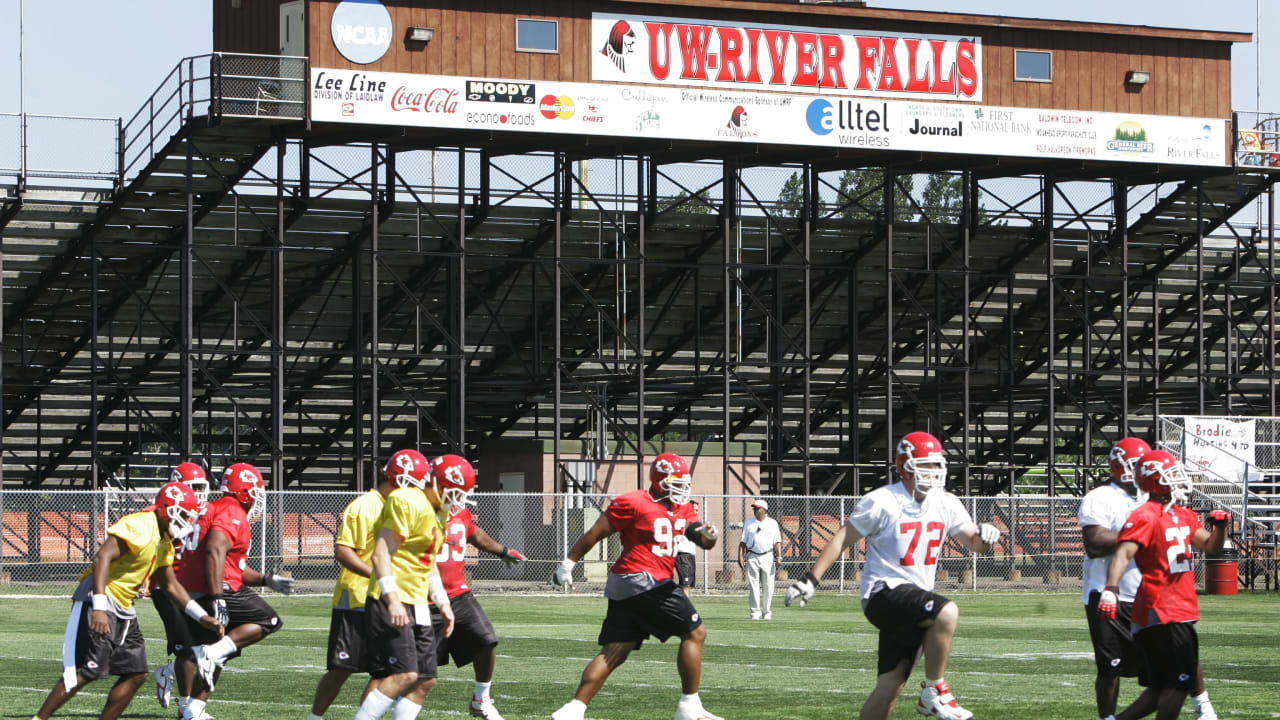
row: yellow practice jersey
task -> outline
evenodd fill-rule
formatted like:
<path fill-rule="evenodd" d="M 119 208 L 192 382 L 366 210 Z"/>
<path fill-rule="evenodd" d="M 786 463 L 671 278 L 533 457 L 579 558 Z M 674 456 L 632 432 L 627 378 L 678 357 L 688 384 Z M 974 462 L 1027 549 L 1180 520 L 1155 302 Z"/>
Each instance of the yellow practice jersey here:
<path fill-rule="evenodd" d="M 111 562 L 106 593 L 122 610 L 131 610 L 137 591 L 145 585 L 156 567 L 171 566 L 174 561 L 174 547 L 171 541 L 160 532 L 158 519 L 154 510 L 145 510 L 124 516 L 107 530 L 108 536 L 115 536 L 124 542 L 127 547 L 126 552 Z M 93 569 L 92 564 L 80 575 L 80 581 L 91 576 Z"/>
<path fill-rule="evenodd" d="M 375 530 L 384 507 L 384 498 L 376 488 L 360 495 L 345 508 L 334 544 L 352 548 L 363 562 L 369 564 L 376 538 Z M 358 575 L 343 567 L 335 587 L 333 602 L 334 608 L 358 609 L 364 606 L 369 583 L 367 578 Z"/>
<path fill-rule="evenodd" d="M 410 606 L 429 603 L 428 576 L 436 555 L 443 544 L 444 536 L 442 523 L 437 513 L 422 491 L 415 488 L 401 488 L 392 492 L 386 501 L 374 532 L 374 539 L 385 527 L 404 539 L 391 558 L 400 601 Z M 381 597 L 376 577 L 371 577 L 368 584 L 368 597 Z"/>

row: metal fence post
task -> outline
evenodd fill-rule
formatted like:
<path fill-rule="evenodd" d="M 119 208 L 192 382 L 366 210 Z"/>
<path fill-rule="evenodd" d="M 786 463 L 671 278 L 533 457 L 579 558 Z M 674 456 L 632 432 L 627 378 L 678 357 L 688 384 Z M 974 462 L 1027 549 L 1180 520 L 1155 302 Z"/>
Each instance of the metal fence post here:
<path fill-rule="evenodd" d="M 840 552 L 839 582 L 839 592 L 845 592 L 846 566 L 848 552 Z M 847 516 L 845 509 L 845 498 L 840 497 L 840 517 L 842 523 Z M 813 552 L 811 547 L 810 552 Z"/>
<path fill-rule="evenodd" d="M 971 591 L 977 592 L 977 554 L 972 552 L 970 554 L 971 566 L 970 570 L 971 578 Z M 977 498 L 969 497 L 971 518 L 977 518 Z"/>

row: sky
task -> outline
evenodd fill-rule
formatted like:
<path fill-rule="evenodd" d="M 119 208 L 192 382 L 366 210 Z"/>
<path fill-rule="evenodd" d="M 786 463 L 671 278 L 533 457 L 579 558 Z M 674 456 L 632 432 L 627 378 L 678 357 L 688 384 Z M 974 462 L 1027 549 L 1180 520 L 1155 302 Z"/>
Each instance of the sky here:
<path fill-rule="evenodd" d="M 25 0 L 25 44 L 26 112 L 41 114 L 116 117 L 131 117 L 181 58 L 211 51 L 211 1 L 202 0 Z M 998 15 L 1047 17 L 1056 19 L 1248 32 L 1255 32 L 1256 0 L 1072 0 L 1068 2 L 1009 0 L 870 0 L 871 6 Z M 0 0 L 0 114 L 19 111 L 19 0 Z M 1255 45 L 1239 44 L 1234 49 L 1233 106 L 1239 110 L 1255 110 Z M 1262 0 L 1261 36 L 1264 69 L 1280 67 L 1280 0 Z M 1280 113 L 1280 82 L 1265 78 L 1261 93 L 1261 110 Z"/>

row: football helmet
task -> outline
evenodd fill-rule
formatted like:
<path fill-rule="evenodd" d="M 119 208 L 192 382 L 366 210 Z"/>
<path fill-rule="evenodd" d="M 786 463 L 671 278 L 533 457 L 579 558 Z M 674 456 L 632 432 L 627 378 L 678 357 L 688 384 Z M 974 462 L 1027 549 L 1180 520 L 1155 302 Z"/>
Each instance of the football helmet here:
<path fill-rule="evenodd" d="M 182 540 L 192 532 L 199 510 L 199 504 L 192 489 L 184 483 L 171 481 L 162 486 L 156 497 L 155 506 L 163 511 L 169 522 L 168 535 L 175 541 Z"/>
<path fill-rule="evenodd" d="M 1135 467 L 1139 459 L 1151 449 L 1147 442 L 1139 438 L 1133 437 L 1127 437 L 1118 441 L 1110 451 L 1109 460 L 1109 467 L 1115 482 L 1123 486 L 1133 486 L 1135 482 Z"/>
<path fill-rule="evenodd" d="M 400 488 L 413 487 L 425 490 L 430 472 L 430 465 L 424 455 L 415 449 L 404 449 L 396 452 L 390 457 L 384 469 L 385 478 Z"/>
<path fill-rule="evenodd" d="M 246 506 L 247 519 L 251 522 L 260 519 L 265 511 L 265 482 L 261 473 L 255 466 L 244 462 L 232 464 L 224 470 L 220 491 L 233 496 L 242 504 Z"/>
<path fill-rule="evenodd" d="M 185 484 L 193 490 L 199 504 L 199 511 L 203 513 L 208 500 L 210 485 L 207 474 L 202 466 L 194 462 L 187 461 L 178 465 L 171 473 L 170 482 L 180 482 Z"/>
<path fill-rule="evenodd" d="M 1169 452 L 1162 450 L 1152 450 L 1142 455 L 1138 462 L 1135 475 L 1138 488 L 1152 496 L 1166 496 L 1171 499 L 1165 505 L 1173 503 L 1184 504 L 1190 496 L 1192 484 L 1180 461 Z"/>
<path fill-rule="evenodd" d="M 692 479 L 688 464 L 680 455 L 673 453 L 662 453 L 652 461 L 650 469 L 650 481 L 652 488 L 656 490 L 655 497 L 660 500 L 667 499 L 678 505 L 687 504 L 690 499 L 692 487 Z"/>
<path fill-rule="evenodd" d="M 469 502 L 469 496 L 475 485 L 475 474 L 472 466 L 465 458 L 451 453 L 433 458 L 430 462 L 430 469 L 432 480 L 445 510 L 450 514 L 454 514 Z"/>
<path fill-rule="evenodd" d="M 916 488 L 924 492 L 945 489 L 947 465 L 940 442 L 931 433 L 916 431 L 903 436 L 896 447 L 895 464 L 902 480 L 913 480 Z"/>

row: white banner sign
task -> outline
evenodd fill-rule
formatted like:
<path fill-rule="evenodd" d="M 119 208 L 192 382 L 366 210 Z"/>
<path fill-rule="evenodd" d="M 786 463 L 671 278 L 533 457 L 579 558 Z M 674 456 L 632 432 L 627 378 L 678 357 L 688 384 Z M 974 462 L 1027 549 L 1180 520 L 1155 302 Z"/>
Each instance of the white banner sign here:
<path fill-rule="evenodd" d="M 1002 156 L 1219 166 L 1227 164 L 1225 120 L 848 98 L 722 90 L 475 78 L 312 68 L 311 73 L 311 116 L 313 121 L 398 125 L 422 127 L 753 143 Z"/>
<path fill-rule="evenodd" d="M 1239 421 L 1215 417 L 1186 416 L 1184 420 L 1184 427 L 1187 433 L 1184 456 L 1187 469 L 1192 472 L 1199 472 L 1237 482 L 1248 482 L 1246 472 L 1255 461 L 1255 431 L 1256 421 L 1252 419 Z"/>
<path fill-rule="evenodd" d="M 977 101 L 982 99 L 982 43 L 979 37 L 893 33 L 814 27 L 801 27 L 593 12 L 591 27 L 592 80 L 753 90 L 767 89 L 807 93 Z"/>

